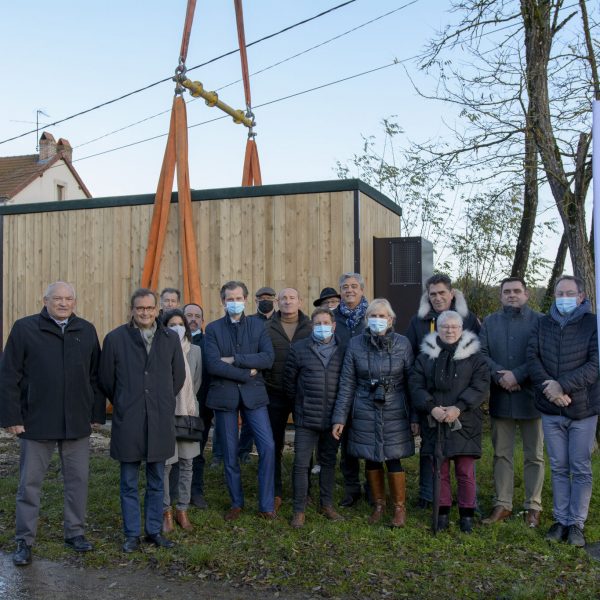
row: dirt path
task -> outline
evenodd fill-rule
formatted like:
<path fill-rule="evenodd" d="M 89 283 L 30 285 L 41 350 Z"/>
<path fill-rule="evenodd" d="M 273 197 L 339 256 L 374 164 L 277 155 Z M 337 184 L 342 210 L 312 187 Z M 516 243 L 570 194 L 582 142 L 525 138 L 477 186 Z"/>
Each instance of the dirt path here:
<path fill-rule="evenodd" d="M 162 600 L 198 600 L 203 598 L 218 600 L 269 600 L 273 599 L 310 600 L 314 596 L 240 587 L 221 582 L 170 580 L 147 569 L 136 570 L 120 569 L 86 569 L 36 558 L 29 567 L 14 567 L 10 554 L 0 553 L 0 597 L 4 600 L 46 600 L 54 597 L 63 600 L 85 600 L 93 598 L 100 598 L 104 600 Z"/>

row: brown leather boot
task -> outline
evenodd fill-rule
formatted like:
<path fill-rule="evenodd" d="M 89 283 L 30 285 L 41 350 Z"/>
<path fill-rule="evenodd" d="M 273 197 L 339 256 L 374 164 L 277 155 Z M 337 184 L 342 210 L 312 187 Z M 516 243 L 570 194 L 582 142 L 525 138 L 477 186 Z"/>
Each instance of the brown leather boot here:
<path fill-rule="evenodd" d="M 383 468 L 382 470 L 367 470 L 366 473 L 374 506 L 375 507 L 368 521 L 371 525 L 379 522 L 385 511 L 385 481 Z"/>
<path fill-rule="evenodd" d="M 168 533 L 174 531 L 173 513 L 172 508 L 169 507 L 163 511 L 163 518 L 162 533 Z"/>
<path fill-rule="evenodd" d="M 394 514 L 391 523 L 391 527 L 404 527 L 406 518 L 405 499 L 405 473 L 403 472 L 388 472 L 388 481 L 390 490 L 390 494 L 394 507 Z"/>
<path fill-rule="evenodd" d="M 295 512 L 292 519 L 290 523 L 291 527 L 296 529 L 301 528 L 304 526 L 305 522 L 305 513 L 303 512 Z"/>
<path fill-rule="evenodd" d="M 193 526 L 189 520 L 188 515 L 186 510 L 181 510 L 177 509 L 175 515 L 175 519 L 179 526 L 188 531 L 192 530 Z"/>

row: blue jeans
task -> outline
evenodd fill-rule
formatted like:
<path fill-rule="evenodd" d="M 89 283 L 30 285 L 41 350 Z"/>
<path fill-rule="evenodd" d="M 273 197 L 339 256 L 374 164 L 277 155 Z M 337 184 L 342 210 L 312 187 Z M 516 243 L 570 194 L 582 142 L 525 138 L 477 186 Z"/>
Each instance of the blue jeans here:
<path fill-rule="evenodd" d="M 141 533 L 141 514 L 138 489 L 139 471 L 141 462 L 120 462 L 120 496 L 124 535 L 128 537 L 139 537 Z M 163 484 L 164 474 L 164 462 L 147 462 L 145 466 L 146 476 L 146 486 L 144 502 L 145 530 L 146 535 L 155 535 L 160 533 L 162 525 L 164 488 Z"/>
<path fill-rule="evenodd" d="M 270 512 L 274 510 L 274 482 L 275 448 L 268 415 L 267 407 L 261 407 L 253 410 L 241 407 L 242 417 L 248 424 L 254 435 L 259 456 L 258 470 L 259 512 Z M 232 507 L 242 508 L 244 504 L 240 467 L 238 457 L 239 444 L 238 421 L 238 411 L 215 411 L 215 426 L 223 446 L 223 452 L 225 476 L 231 500 Z"/>
<path fill-rule="evenodd" d="M 598 415 L 578 420 L 572 420 L 564 416 L 542 414 L 542 422 L 546 447 L 551 467 L 553 500 L 553 513 L 555 521 L 567 526 L 575 524 L 582 529 L 587 518 L 592 491 L 592 478 L 591 457 L 594 444 Z"/>

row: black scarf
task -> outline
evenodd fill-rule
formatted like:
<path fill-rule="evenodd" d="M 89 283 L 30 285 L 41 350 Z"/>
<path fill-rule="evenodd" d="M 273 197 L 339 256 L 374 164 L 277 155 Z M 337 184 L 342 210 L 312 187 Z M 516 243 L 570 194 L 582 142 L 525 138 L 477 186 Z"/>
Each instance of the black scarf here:
<path fill-rule="evenodd" d="M 452 382 L 454 378 L 456 370 L 456 366 L 453 357 L 460 341 L 460 339 L 453 344 L 448 344 L 442 341 L 439 336 L 436 339 L 437 344 L 441 349 L 440 353 L 435 360 L 434 379 L 435 387 L 437 391 L 449 391 L 452 387 Z"/>

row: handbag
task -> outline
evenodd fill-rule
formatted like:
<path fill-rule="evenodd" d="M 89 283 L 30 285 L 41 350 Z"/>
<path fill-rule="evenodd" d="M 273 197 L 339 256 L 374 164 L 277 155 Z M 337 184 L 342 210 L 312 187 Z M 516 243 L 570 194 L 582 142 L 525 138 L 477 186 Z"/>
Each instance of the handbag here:
<path fill-rule="evenodd" d="M 204 428 L 202 417 L 183 415 L 175 415 L 175 432 L 177 440 L 191 441 L 194 442 L 201 441 Z"/>

